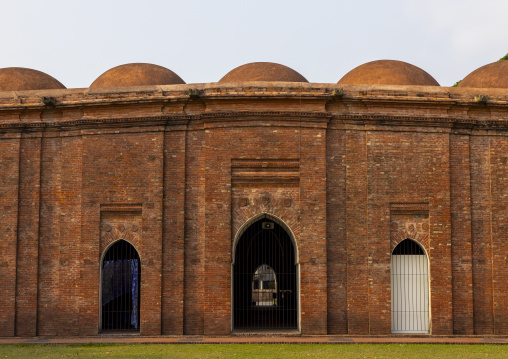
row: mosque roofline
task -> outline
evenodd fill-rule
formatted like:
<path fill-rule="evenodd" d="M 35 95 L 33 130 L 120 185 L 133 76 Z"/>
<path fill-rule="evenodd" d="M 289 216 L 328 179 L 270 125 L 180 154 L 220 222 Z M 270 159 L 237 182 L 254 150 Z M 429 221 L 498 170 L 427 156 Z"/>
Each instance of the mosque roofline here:
<path fill-rule="evenodd" d="M 457 103 L 469 103 L 474 100 L 474 96 L 489 96 L 488 104 L 508 105 L 508 89 L 496 88 L 477 88 L 401 85 L 359 85 L 320 83 L 288 82 L 238 82 L 236 83 L 202 83 L 171 85 L 160 85 L 117 87 L 63 89 L 45 90 L 11 91 L 0 92 L 0 110 L 9 107 L 44 107 L 41 97 L 54 97 L 56 100 L 55 107 L 70 106 L 78 106 L 113 103 L 135 103 L 161 101 L 178 101 L 240 98 L 291 98 L 300 97 L 330 100 L 361 100 L 390 99 L 399 102 L 413 101 L 422 102 Z"/>

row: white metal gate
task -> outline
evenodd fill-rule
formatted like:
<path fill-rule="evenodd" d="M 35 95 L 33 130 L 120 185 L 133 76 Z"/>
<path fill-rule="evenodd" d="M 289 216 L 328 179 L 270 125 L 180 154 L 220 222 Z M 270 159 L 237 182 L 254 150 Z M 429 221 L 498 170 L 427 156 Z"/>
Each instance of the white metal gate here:
<path fill-rule="evenodd" d="M 392 253 L 391 260 L 391 313 L 392 333 L 410 334 L 429 333 L 429 272 L 428 257 L 418 243 L 410 239 L 405 239 L 396 246 Z"/>

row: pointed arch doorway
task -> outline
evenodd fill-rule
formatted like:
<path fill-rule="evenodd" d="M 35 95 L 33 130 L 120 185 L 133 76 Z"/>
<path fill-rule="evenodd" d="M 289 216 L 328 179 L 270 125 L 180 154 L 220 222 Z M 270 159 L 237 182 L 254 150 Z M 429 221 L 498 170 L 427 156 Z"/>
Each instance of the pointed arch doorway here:
<path fill-rule="evenodd" d="M 283 226 L 281 221 L 267 215 L 263 215 L 248 226 L 241 234 L 234 249 L 233 274 L 233 330 L 298 330 L 298 294 L 296 249 L 291 236 Z"/>
<path fill-rule="evenodd" d="M 114 243 L 105 251 L 101 264 L 101 332 L 139 332 L 140 316 L 140 292 L 139 287 L 141 272 L 141 266 L 139 254 L 132 244 L 122 239 Z"/>

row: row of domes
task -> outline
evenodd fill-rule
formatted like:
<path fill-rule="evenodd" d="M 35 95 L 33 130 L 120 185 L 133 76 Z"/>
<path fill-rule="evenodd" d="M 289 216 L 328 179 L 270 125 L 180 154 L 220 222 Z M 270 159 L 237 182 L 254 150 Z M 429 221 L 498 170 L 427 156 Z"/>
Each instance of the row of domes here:
<path fill-rule="evenodd" d="M 433 86 L 439 86 L 438 82 L 424 70 L 405 62 L 390 60 L 378 60 L 361 65 L 352 70 L 339 80 L 338 84 L 408 85 Z M 133 63 L 117 66 L 107 71 L 100 76 L 91 84 L 90 88 L 109 87 L 186 84 L 177 74 L 168 69 L 157 65 L 141 63 Z M 261 81 L 290 82 L 308 82 L 301 74 L 286 66 L 274 63 L 264 62 L 254 62 L 237 67 L 224 76 L 218 83 Z M 0 69 L 0 91 L 11 91 L 57 89 L 65 89 L 65 86 L 51 76 L 36 70 L 12 67 Z M 458 87 L 493 88 L 508 88 L 508 61 L 499 61 L 484 66 L 474 71 L 459 83 Z"/>

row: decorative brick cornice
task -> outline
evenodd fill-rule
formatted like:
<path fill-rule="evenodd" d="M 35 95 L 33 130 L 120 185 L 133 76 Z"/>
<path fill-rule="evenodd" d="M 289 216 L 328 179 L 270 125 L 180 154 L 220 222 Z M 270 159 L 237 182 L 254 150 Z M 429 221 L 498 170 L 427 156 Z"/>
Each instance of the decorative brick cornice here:
<path fill-rule="evenodd" d="M 80 127 L 99 126 L 119 124 L 126 124 L 141 125 L 157 123 L 162 124 L 171 124 L 177 122 L 185 122 L 195 120 L 217 120 L 239 118 L 243 119 L 256 117 L 275 118 L 280 119 L 281 117 L 285 119 L 292 118 L 300 118 L 322 120 L 327 120 L 332 117 L 326 113 L 278 111 L 280 112 L 266 111 L 246 111 L 244 112 L 223 112 L 209 113 L 197 115 L 166 115 L 135 117 L 109 118 L 84 118 L 62 121 L 13 122 L 5 123 L 0 123 L 0 129 L 16 129 L 20 130 L 30 128 L 58 128 L 65 129 L 69 127 Z"/>
<path fill-rule="evenodd" d="M 237 111 L 233 112 L 224 112 L 206 113 L 200 116 L 203 119 L 215 119 L 234 118 L 257 117 L 298 118 L 298 117 L 314 119 L 328 119 L 332 118 L 332 115 L 327 113 L 321 112 L 310 112 L 288 111 Z"/>
<path fill-rule="evenodd" d="M 408 126 L 439 126 L 449 128 L 456 127 L 474 129 L 508 129 L 508 119 L 488 120 L 466 118 L 421 116 L 405 116 L 350 114 L 335 115 L 324 112 L 274 111 L 230 111 L 228 112 L 216 112 L 191 115 L 184 114 L 111 118 L 83 118 L 59 121 L 40 121 L 28 122 L 24 121 L 0 123 L 0 130 L 46 129 L 44 128 L 63 129 L 81 127 L 96 127 L 116 125 L 125 125 L 140 126 L 156 124 L 169 125 L 201 120 L 207 122 L 227 120 L 255 120 L 260 118 L 290 121 L 296 121 L 302 119 L 306 121 L 326 123 L 331 120 L 342 122 L 359 122 L 383 125 L 392 125 L 396 124 Z"/>
<path fill-rule="evenodd" d="M 341 121 L 359 121 L 379 123 L 384 123 L 388 122 L 393 123 L 402 123 L 407 124 L 414 123 L 419 126 L 427 124 L 434 126 L 439 125 L 447 127 L 453 127 L 453 125 L 462 125 L 468 127 L 481 127 L 508 128 L 508 120 L 503 119 L 495 120 L 486 120 L 466 118 L 449 117 L 415 116 L 402 116 L 376 115 L 349 114 L 345 115 L 336 115 L 331 118 Z"/>
<path fill-rule="evenodd" d="M 85 127 L 92 126 L 110 125 L 117 124 L 133 124 L 138 125 L 158 123 L 163 124 L 175 121 L 189 121 L 195 119 L 199 119 L 199 116 L 181 115 L 176 115 L 172 116 L 159 116 L 137 117 L 111 118 L 102 118 L 98 119 L 86 118 L 54 122 L 44 121 L 28 123 L 29 122 L 13 122 L 0 124 L 0 129 L 7 128 L 21 129 L 30 128 L 60 128 L 64 129 L 68 127 L 77 127 L 81 126 Z"/>

